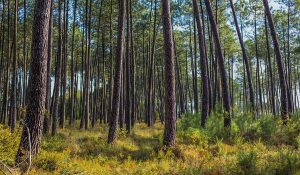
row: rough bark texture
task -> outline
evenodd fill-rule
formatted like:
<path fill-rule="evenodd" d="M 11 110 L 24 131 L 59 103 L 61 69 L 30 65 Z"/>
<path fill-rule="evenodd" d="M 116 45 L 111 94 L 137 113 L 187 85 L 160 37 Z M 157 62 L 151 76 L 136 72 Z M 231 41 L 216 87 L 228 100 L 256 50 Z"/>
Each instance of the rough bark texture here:
<path fill-rule="evenodd" d="M 163 33 L 164 39 L 165 61 L 165 121 L 164 138 L 163 142 L 165 146 L 169 147 L 175 145 L 176 131 L 176 105 L 175 82 L 175 65 L 174 50 L 174 46 L 172 32 L 172 28 L 170 10 L 170 1 L 168 0 L 162 0 L 162 17 Z"/>
<path fill-rule="evenodd" d="M 112 107 L 110 124 L 108 138 L 108 143 L 111 143 L 115 141 L 117 132 L 117 118 L 119 114 L 120 102 L 120 98 L 121 80 L 121 76 L 123 57 L 123 53 L 124 49 L 123 46 L 124 38 L 125 18 L 125 0 L 119 0 L 119 18 L 118 31 L 117 46 L 116 51 L 115 74 L 114 79 L 113 96 Z"/>
<path fill-rule="evenodd" d="M 30 87 L 28 104 L 28 108 L 26 116 L 24 123 L 24 127 L 22 133 L 21 140 L 18 151 L 16 157 L 16 163 L 19 163 L 28 154 L 34 155 L 38 153 L 42 134 L 42 126 L 45 109 L 46 85 L 47 63 L 48 53 L 47 55 L 48 43 L 48 30 L 50 14 L 50 8 L 51 0 L 47 0 L 41 1 L 37 0 L 35 3 L 34 15 L 33 26 L 32 30 L 34 34 L 32 38 L 32 57 L 29 86 Z M 31 141 L 29 144 L 29 136 Z M 30 151 L 31 146 L 31 153 L 27 153 Z"/>

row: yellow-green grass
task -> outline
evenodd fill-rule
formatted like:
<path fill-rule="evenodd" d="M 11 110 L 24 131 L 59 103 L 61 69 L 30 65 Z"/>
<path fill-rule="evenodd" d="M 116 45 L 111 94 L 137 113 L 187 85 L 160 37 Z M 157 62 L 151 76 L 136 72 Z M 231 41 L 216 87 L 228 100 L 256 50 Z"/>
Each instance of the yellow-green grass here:
<path fill-rule="evenodd" d="M 42 140 L 41 149 L 39 154 L 33 158 L 33 162 L 29 174 L 35 175 L 46 174 L 81 174 L 94 175 L 141 174 L 149 175 L 154 174 L 288 174 L 299 174 L 300 166 L 300 152 L 298 148 L 292 147 L 287 145 L 271 146 L 259 140 L 251 141 L 246 141 L 242 138 L 237 138 L 231 142 L 219 140 L 213 141 L 209 140 L 206 134 L 201 132 L 195 131 L 190 132 L 178 131 L 177 136 L 177 146 L 171 150 L 167 151 L 163 151 L 162 145 L 163 125 L 159 124 L 155 124 L 152 128 L 148 128 L 145 124 L 137 124 L 130 135 L 127 135 L 125 131 L 119 131 L 117 140 L 114 144 L 110 145 L 106 143 L 108 127 L 103 124 L 87 130 L 80 130 L 78 128 L 70 128 L 60 129 L 57 135 L 53 137 L 49 136 L 44 136 Z M 13 162 L 20 136 L 20 131 L 14 134 L 10 134 L 9 129 L 2 126 L 0 129 L 0 160 L 10 166 L 13 166 Z"/>

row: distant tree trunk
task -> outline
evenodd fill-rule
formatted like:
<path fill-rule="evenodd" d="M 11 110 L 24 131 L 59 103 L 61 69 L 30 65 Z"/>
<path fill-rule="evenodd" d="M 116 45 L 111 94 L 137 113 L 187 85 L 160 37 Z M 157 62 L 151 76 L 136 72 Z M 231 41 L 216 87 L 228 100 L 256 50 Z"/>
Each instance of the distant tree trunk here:
<path fill-rule="evenodd" d="M 224 126 L 226 127 L 230 127 L 231 125 L 231 109 L 229 93 L 228 85 L 227 80 L 227 73 L 225 68 L 223 55 L 222 53 L 222 49 L 218 33 L 218 31 L 214 16 L 212 10 L 211 5 L 209 0 L 204 0 L 209 18 L 215 42 L 216 49 L 218 57 L 218 61 L 220 72 L 221 81 L 222 87 L 223 105 L 225 110 L 224 119 Z"/>
<path fill-rule="evenodd" d="M 125 65 L 124 63 L 122 64 L 121 73 L 120 94 L 120 102 L 119 113 L 119 117 L 120 129 L 123 129 L 124 127 L 124 119 L 125 121 L 124 114 L 124 91 L 125 93 L 124 87 L 125 83 L 124 78 L 125 72 L 124 74 L 125 70 Z M 124 55 L 123 53 L 123 57 L 124 59 Z"/>
<path fill-rule="evenodd" d="M 3 0 L 2 2 L 2 6 L 1 11 L 2 9 L 1 19 L 1 23 L 0 28 L 1 32 L 0 37 L 0 48 L 1 52 L 0 57 L 0 66 L 3 67 L 4 55 L 4 41 L 5 35 L 4 24 L 5 6 L 5 1 Z M 2 85 L 2 76 L 3 70 L 4 69 L 0 70 L 0 85 Z M 1 113 L 0 116 L 0 123 L 2 119 Z M 0 104 L 1 106 L 1 102 Z"/>
<path fill-rule="evenodd" d="M 190 85 L 189 80 L 188 76 L 189 78 L 188 71 L 188 51 L 186 51 L 186 61 L 185 59 L 186 66 L 185 64 L 186 68 L 186 72 L 185 70 L 186 78 L 186 93 L 188 93 L 188 97 L 190 97 L 185 99 L 187 99 L 186 102 L 186 108 L 187 112 L 189 111 L 188 108 L 188 104 L 192 105 L 191 104 L 192 102 L 192 98 L 190 90 Z M 190 109 L 192 113 L 192 108 L 190 108 Z"/>
<path fill-rule="evenodd" d="M 267 17 L 271 35 L 273 42 L 275 55 L 278 71 L 280 83 L 281 93 L 281 114 L 282 120 L 284 125 L 286 125 L 288 121 L 288 103 L 287 90 L 287 86 L 286 82 L 285 75 L 282 63 L 280 50 L 276 33 L 272 17 L 269 6 L 268 1 L 269 0 L 263 0 L 266 16 Z"/>
<path fill-rule="evenodd" d="M 102 114 L 104 123 L 107 123 L 107 118 L 106 101 L 107 101 L 106 98 L 106 83 L 105 68 L 105 64 L 106 66 L 105 61 L 105 33 L 103 29 L 102 31 L 102 57 L 103 61 L 102 68 L 103 70 L 102 75 L 103 73 L 102 78 L 103 76 L 102 85 Z"/>
<path fill-rule="evenodd" d="M 205 55 L 205 59 L 207 72 L 208 86 L 208 92 L 209 109 L 208 113 L 210 113 L 212 109 L 212 106 L 211 87 L 209 71 L 208 57 L 206 41 L 205 36 L 205 27 L 204 12 L 203 7 L 202 0 L 200 0 L 201 17 L 202 18 L 203 38 L 204 47 Z"/>
<path fill-rule="evenodd" d="M 74 44 L 76 24 L 76 20 L 77 4 L 77 0 L 75 0 L 74 3 L 74 8 L 73 21 L 72 38 L 71 55 L 71 86 L 70 84 L 71 92 L 71 104 L 70 108 L 71 111 L 70 116 L 69 125 L 73 125 L 75 121 L 75 103 L 74 94 L 77 93 L 77 88 L 75 92 L 74 85 L 74 76 L 75 72 L 74 57 Z"/>
<path fill-rule="evenodd" d="M 255 109 L 255 101 L 253 87 L 252 78 L 251 74 L 250 67 L 247 55 L 246 50 L 244 46 L 243 40 L 239 27 L 238 21 L 236 15 L 234 6 L 233 1 L 234 0 L 230 0 L 230 4 L 232 12 L 234 19 L 235 26 L 239 41 L 242 52 L 243 57 L 243 61 L 245 65 L 247 77 L 248 82 L 248 86 L 250 95 L 250 99 L 252 110 L 253 112 Z"/>
<path fill-rule="evenodd" d="M 62 81 L 61 88 L 62 93 L 61 102 L 61 107 L 59 124 L 60 128 L 64 128 L 65 119 L 66 111 L 66 92 L 67 74 L 67 45 L 68 39 L 67 41 L 68 27 L 68 1 L 66 0 L 64 0 L 64 17 L 63 19 L 64 23 L 63 42 L 63 51 L 62 72 L 61 77 Z"/>
<path fill-rule="evenodd" d="M 112 0 L 110 2 L 110 17 L 109 15 L 110 21 L 110 26 L 109 24 L 110 30 L 110 36 L 109 34 L 110 40 L 110 75 L 109 79 L 110 77 L 109 84 L 109 94 L 110 92 L 109 101 L 109 116 L 108 121 L 110 122 L 112 111 L 112 107 L 113 91 L 113 45 L 112 36 L 113 38 L 112 29 L 112 15 L 113 11 L 112 6 Z"/>
<path fill-rule="evenodd" d="M 90 99 L 90 95 L 89 91 L 90 91 L 89 87 L 90 81 L 90 58 L 91 46 L 90 48 L 91 40 L 91 2 L 90 0 L 90 4 L 88 0 L 86 0 L 85 3 L 85 24 L 86 28 L 85 33 L 85 67 L 84 90 L 84 100 L 83 98 L 84 104 L 84 115 L 84 128 L 87 129 L 88 129 L 89 121 L 89 113 Z"/>
<path fill-rule="evenodd" d="M 200 18 L 200 14 L 198 5 L 196 0 L 193 0 L 193 7 L 194 15 L 196 19 L 196 22 L 198 34 L 200 57 L 201 64 L 200 66 L 201 70 L 202 86 L 202 103 L 201 122 L 201 126 L 204 127 L 205 127 L 205 125 L 209 110 L 209 92 L 208 81 L 206 57 L 205 49 L 204 44 L 204 35 Z"/>
<path fill-rule="evenodd" d="M 48 43 L 48 31 L 50 14 L 50 10 L 51 0 L 45 0 L 43 1 L 35 1 L 34 16 L 33 22 L 33 26 L 32 30 L 34 34 L 32 40 L 32 57 L 30 77 L 29 85 L 30 89 L 29 93 L 28 108 L 25 120 L 20 143 L 18 151 L 16 157 L 16 164 L 17 164 L 24 160 L 27 154 L 35 155 L 38 153 L 40 145 L 42 133 L 42 126 L 45 109 L 46 85 L 47 63 L 48 53 L 47 55 Z"/>
<path fill-rule="evenodd" d="M 291 4 L 290 0 L 288 0 L 288 4 L 287 21 L 287 55 L 287 63 L 286 67 L 287 71 L 286 70 L 287 77 L 286 79 L 287 83 L 287 87 L 289 107 L 289 112 L 293 112 L 294 110 L 294 104 L 293 95 L 292 91 L 293 91 L 292 85 L 293 87 L 292 76 L 291 58 L 290 53 L 290 24 L 291 8 Z"/>
<path fill-rule="evenodd" d="M 59 99 L 59 95 L 61 80 L 61 74 L 62 56 L 62 41 L 61 22 L 61 0 L 59 0 L 58 3 L 58 45 L 56 63 L 56 68 L 55 73 L 56 73 L 55 77 L 54 92 L 52 102 L 52 107 L 51 111 L 52 119 L 52 130 L 51 132 L 52 136 L 56 134 L 57 130 L 57 123 L 58 113 Z"/>
<path fill-rule="evenodd" d="M 182 85 L 181 80 L 181 74 L 182 76 L 180 66 L 179 59 L 177 55 L 177 53 L 176 42 L 174 38 L 173 37 L 174 49 L 175 65 L 175 71 L 176 75 L 175 79 L 177 80 L 176 86 L 177 85 L 178 90 L 177 103 L 179 104 L 179 108 L 177 113 L 176 111 L 178 117 L 180 117 L 181 114 L 184 113 L 184 98 Z"/>
<path fill-rule="evenodd" d="M 135 55 L 134 50 L 133 31 L 132 8 L 132 0 L 129 0 L 130 4 L 130 28 L 131 36 L 130 40 L 131 50 L 131 84 L 131 104 L 132 102 L 131 109 L 131 118 L 132 116 L 131 123 L 132 127 L 134 126 L 136 119 L 136 94 L 135 72 L 136 74 L 135 67 Z"/>
<path fill-rule="evenodd" d="M 125 0 L 119 0 L 119 17 L 118 28 L 117 49 L 116 48 L 115 71 L 114 84 L 113 93 L 113 99 L 112 103 L 111 120 L 109 124 L 109 131 L 108 138 L 107 142 L 110 143 L 114 142 L 116 138 L 117 130 L 117 118 L 119 113 L 120 103 L 120 96 L 121 80 L 121 76 L 123 57 L 123 52 L 124 50 L 123 45 L 124 39 L 125 19 Z"/>
<path fill-rule="evenodd" d="M 148 127 L 149 127 L 153 126 L 154 118 L 153 107 L 154 109 L 152 98 L 154 95 L 153 79 L 154 75 L 154 58 L 155 54 L 156 36 L 156 25 L 157 13 L 156 15 L 157 10 L 155 9 L 157 9 L 156 4 L 157 6 L 157 1 L 155 0 L 154 7 L 154 17 L 153 32 L 151 48 L 150 55 L 150 61 L 149 70 L 148 77 L 149 75 L 148 82 L 148 87 L 149 87 L 148 91 L 148 95 L 147 97 L 148 101 L 147 106 L 148 112 L 147 123 Z M 151 3 L 152 5 L 152 0 Z M 152 6 L 151 9 L 152 11 Z M 151 18 L 150 21 L 151 23 Z"/>
<path fill-rule="evenodd" d="M 270 83 L 269 84 L 271 93 L 270 91 L 270 93 L 272 114 L 275 115 L 276 115 L 275 98 L 274 86 L 273 73 L 272 69 L 271 58 L 269 44 L 269 37 L 267 25 L 267 22 L 266 15 L 264 19 L 265 31 L 266 42 L 267 56 L 267 60 L 269 76 Z"/>
<path fill-rule="evenodd" d="M 18 12 L 18 2 L 19 1 L 15 0 L 14 8 L 15 12 L 14 17 L 14 27 L 13 44 L 14 42 L 13 51 L 13 58 L 12 77 L 12 82 L 11 107 L 11 121 L 10 125 L 11 129 L 11 132 L 14 132 L 16 126 L 17 112 L 17 68 L 18 70 L 17 61 L 17 30 Z"/>
<path fill-rule="evenodd" d="M 49 25 L 48 44 L 48 50 L 47 54 L 48 58 L 47 63 L 47 83 L 46 94 L 45 107 L 47 112 L 45 115 L 43 126 L 43 134 L 47 134 L 49 132 L 50 114 L 51 114 L 50 109 L 51 90 L 51 72 L 52 54 L 52 41 L 53 23 L 53 0 L 51 0 L 50 14 Z"/>
<path fill-rule="evenodd" d="M 126 107 L 125 114 L 125 120 L 127 133 L 130 133 L 131 131 L 131 114 L 130 109 L 131 111 L 131 106 L 130 93 L 131 95 L 130 80 L 131 76 L 130 75 L 130 59 L 131 55 L 130 50 L 131 46 L 130 48 L 131 41 L 130 43 L 131 36 L 130 25 L 130 5 L 129 0 L 127 0 L 126 4 L 126 8 L 127 26 L 127 31 L 126 50 L 126 60 L 125 64 L 126 76 L 126 83 L 125 81 L 126 87 L 126 96 L 125 109 Z"/>
<path fill-rule="evenodd" d="M 5 43 L 4 45 L 5 39 L 5 33 L 6 33 L 4 29 L 5 23 L 4 24 L 5 12 L 5 1 L 3 0 L 2 3 L 3 4 L 2 7 L 1 24 L 1 31 L 4 31 L 1 34 L 1 59 L 0 66 L 3 67 L 4 67 L 4 49 L 5 47 L 4 48 Z M 3 102 L 4 96 L 5 85 L 3 83 L 4 77 L 5 79 L 4 72 L 5 74 L 5 69 L 1 69 L 3 70 L 0 70 L 0 84 L 3 85 L 3 93 L 1 104 L 3 105 L 4 101 Z M 4 118 L 3 113 L 3 108 L 1 108 L 0 119 L 0 123 L 2 123 Z M 2 75 L 4 76 L 2 80 Z M 3 107 L 5 106 L 1 106 Z"/>
<path fill-rule="evenodd" d="M 259 105 L 258 112 L 259 110 L 261 111 L 263 110 L 262 97 L 261 86 L 260 69 L 260 62 L 258 54 L 258 48 L 257 31 L 257 8 L 255 4 L 255 12 L 254 19 L 255 17 L 254 27 L 255 43 L 255 49 L 256 65 L 257 65 L 256 70 L 256 87 L 257 91 L 256 94 L 258 94 L 259 101 Z"/>
<path fill-rule="evenodd" d="M 90 81 L 90 59 L 91 53 L 90 55 L 91 47 L 91 19 L 92 7 L 91 9 L 92 4 L 92 0 L 90 2 L 90 4 L 88 0 L 86 0 L 86 38 L 85 42 L 86 54 L 85 77 L 85 95 L 84 104 L 85 102 L 84 109 L 84 125 L 85 129 L 88 129 L 89 121 L 89 116 L 90 96 L 90 91 L 89 87 Z"/>
<path fill-rule="evenodd" d="M 6 56 L 6 62 L 5 79 L 5 83 L 3 92 L 2 109 L 2 124 L 6 124 L 7 116 L 8 118 L 8 105 L 9 83 L 9 79 L 10 73 L 9 75 L 10 59 L 10 1 L 7 1 L 7 37 L 7 46 L 6 51 L 7 49 Z"/>
<path fill-rule="evenodd" d="M 165 60 L 165 122 L 164 135 L 163 144 L 168 147 L 174 146 L 175 144 L 176 132 L 176 105 L 175 82 L 175 68 L 174 47 L 172 29 L 171 17 L 170 10 L 170 1 L 168 0 L 162 0 L 162 16 L 163 34 L 164 38 Z"/>
<path fill-rule="evenodd" d="M 24 19 L 23 30 L 24 35 L 23 38 L 23 58 L 24 56 L 23 62 L 24 66 L 23 64 L 23 102 L 22 107 L 25 108 L 26 104 L 26 99 L 27 83 L 27 58 L 26 51 L 27 47 L 26 43 L 27 35 L 26 36 L 27 31 L 26 27 L 27 21 L 27 15 L 26 0 L 24 0 L 24 12 L 23 21 Z"/>
<path fill-rule="evenodd" d="M 81 91 L 80 100 L 81 105 L 80 116 L 80 129 L 82 129 L 84 124 L 85 101 L 85 87 L 84 76 L 85 62 L 85 52 L 84 47 L 85 49 L 85 42 L 84 42 L 86 31 L 85 33 L 86 29 L 87 28 L 83 27 L 83 34 L 81 38 L 81 69 L 81 82 L 82 80 L 80 91 Z"/>
<path fill-rule="evenodd" d="M 193 55 L 192 40 L 192 34 L 191 23 L 189 26 L 190 31 L 189 34 L 189 52 L 191 53 L 189 53 L 191 61 L 191 65 L 192 77 L 192 84 L 193 96 L 193 100 L 194 103 L 195 104 L 191 103 L 191 110 L 193 113 L 193 110 L 196 111 L 197 107 L 195 107 L 196 103 L 195 92 L 195 75 L 194 62 Z M 194 109 L 193 107 L 194 104 Z"/>
<path fill-rule="evenodd" d="M 194 60 L 193 62 L 194 64 L 194 68 L 193 66 L 194 72 L 194 104 L 195 112 L 198 113 L 199 111 L 199 105 L 198 88 L 198 76 L 197 59 L 197 47 L 196 30 L 196 20 L 194 15 L 193 20 L 194 18 L 193 22 L 194 21 L 193 25 L 194 29 L 194 58 L 193 56 Z"/>

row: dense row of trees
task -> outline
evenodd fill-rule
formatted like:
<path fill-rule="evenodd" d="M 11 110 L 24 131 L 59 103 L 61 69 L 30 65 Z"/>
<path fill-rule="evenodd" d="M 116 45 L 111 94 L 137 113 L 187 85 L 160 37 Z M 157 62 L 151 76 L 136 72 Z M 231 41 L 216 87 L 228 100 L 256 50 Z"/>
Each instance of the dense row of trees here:
<path fill-rule="evenodd" d="M 252 113 L 254 119 L 264 113 L 282 116 L 283 124 L 287 124 L 289 116 L 299 109 L 299 81 L 298 58 L 300 53 L 299 22 L 299 2 L 291 0 L 270 3 L 277 8 L 272 10 L 267 0 L 230 1 L 208 0 L 200 0 L 171 2 L 167 0 L 158 1 L 110 0 L 47 0 L 43 1 L 17 0 L 2 0 L 0 4 L 0 60 L 0 83 L 1 93 L 0 109 L 1 113 L 0 122 L 10 127 L 13 133 L 22 120 L 23 129 L 21 142 L 16 161 L 20 162 L 30 149 L 32 155 L 37 154 L 42 133 L 55 135 L 58 129 L 66 126 L 75 127 L 78 120 L 80 129 L 93 127 L 99 122 L 109 125 L 108 144 L 116 140 L 118 127 L 130 133 L 136 122 L 144 122 L 151 128 L 157 120 L 165 124 L 164 145 L 169 146 L 175 145 L 176 129 L 176 120 L 184 113 L 201 113 L 201 126 L 205 127 L 206 120 L 212 112 L 221 111 L 224 115 L 224 127 L 230 129 L 231 119 L 237 111 Z"/>

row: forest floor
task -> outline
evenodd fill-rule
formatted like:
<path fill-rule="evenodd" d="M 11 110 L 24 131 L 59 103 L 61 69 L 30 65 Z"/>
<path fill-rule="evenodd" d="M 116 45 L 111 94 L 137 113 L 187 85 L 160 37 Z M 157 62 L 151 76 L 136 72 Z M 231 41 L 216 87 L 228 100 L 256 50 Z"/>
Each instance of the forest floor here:
<path fill-rule="evenodd" d="M 177 146 L 171 151 L 164 152 L 162 148 L 163 125 L 156 123 L 154 127 L 149 128 L 144 124 L 137 124 L 129 136 L 124 131 L 120 131 L 116 142 L 112 146 L 106 143 L 108 127 L 103 125 L 99 125 L 88 130 L 78 130 L 78 128 L 69 128 L 61 129 L 55 137 L 47 136 L 43 137 L 40 154 L 34 157 L 32 165 L 29 174 L 35 175 L 48 174 L 93 174 L 97 175 L 122 174 L 143 174 L 147 175 L 156 174 L 265 174 L 300 174 L 300 149 L 296 146 L 292 146 L 288 144 L 272 145 L 268 144 L 260 139 L 251 141 L 246 141 L 239 137 L 229 140 L 217 139 L 212 141 L 207 134 L 198 130 L 183 131 L 179 128 L 177 134 Z M 15 134 L 10 134 L 9 129 L 0 125 L 0 160 L 8 165 L 12 166 L 19 139 L 20 131 Z"/>

